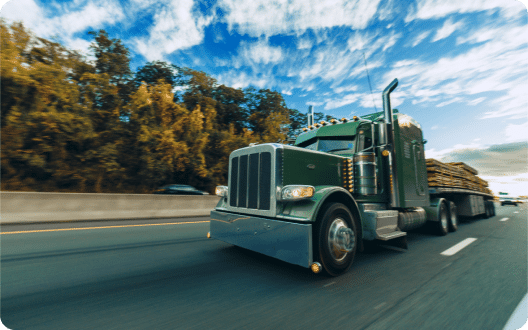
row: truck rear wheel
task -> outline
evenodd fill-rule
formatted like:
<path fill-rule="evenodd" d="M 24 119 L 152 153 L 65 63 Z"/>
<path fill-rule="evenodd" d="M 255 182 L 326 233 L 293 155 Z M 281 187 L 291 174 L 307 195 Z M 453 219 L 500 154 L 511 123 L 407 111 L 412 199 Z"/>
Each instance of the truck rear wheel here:
<path fill-rule="evenodd" d="M 439 209 L 438 214 L 437 231 L 439 235 L 443 236 L 447 235 L 448 231 L 449 224 L 449 219 L 447 207 L 445 202 L 442 202 Z"/>
<path fill-rule="evenodd" d="M 492 216 L 495 216 L 496 214 L 495 209 L 495 205 L 493 201 L 491 201 L 490 204 L 491 206 Z"/>
<path fill-rule="evenodd" d="M 491 217 L 491 209 L 489 201 L 485 201 L 484 203 L 485 209 L 484 218 L 487 219 Z"/>
<path fill-rule="evenodd" d="M 323 211 L 316 227 L 316 232 L 314 236 L 314 243 L 315 247 L 314 251 L 326 273 L 332 276 L 337 276 L 347 271 L 351 266 L 356 253 L 359 239 L 356 221 L 352 214 L 346 206 L 340 203 L 327 204 L 329 205 Z"/>
<path fill-rule="evenodd" d="M 458 229 L 458 220 L 456 207 L 455 203 L 451 201 L 450 203 L 449 201 L 449 231 L 454 232 Z"/>

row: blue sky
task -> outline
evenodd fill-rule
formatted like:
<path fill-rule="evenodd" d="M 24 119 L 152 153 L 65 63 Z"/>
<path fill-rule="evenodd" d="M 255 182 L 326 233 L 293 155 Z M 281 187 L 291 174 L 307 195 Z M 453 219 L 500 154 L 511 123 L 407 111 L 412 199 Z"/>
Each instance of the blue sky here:
<path fill-rule="evenodd" d="M 160 60 L 206 72 L 222 84 L 243 88 L 250 86 L 275 90 L 283 94 L 288 107 L 305 112 L 311 104 L 316 110 L 339 118 L 366 114 L 382 109 L 380 92 L 395 78 L 399 79 L 399 86 L 392 95 L 392 106 L 420 121 L 427 141 L 426 156 L 451 161 L 465 161 L 479 170 L 494 192 L 508 191 L 513 195 L 528 195 L 528 38 L 526 5 L 516 0 L 481 0 L 477 1 L 443 0 L 408 1 L 346 0 L 319 1 L 305 0 L 84 0 L 62 1 L 12 0 L 3 6 L 0 15 L 9 21 L 20 20 L 39 37 L 55 37 L 68 47 L 87 53 L 91 39 L 87 31 L 105 29 L 111 37 L 121 39 L 131 52 L 133 71 L 150 61 Z M 371 94 L 366 74 L 365 59 L 372 84 Z"/>

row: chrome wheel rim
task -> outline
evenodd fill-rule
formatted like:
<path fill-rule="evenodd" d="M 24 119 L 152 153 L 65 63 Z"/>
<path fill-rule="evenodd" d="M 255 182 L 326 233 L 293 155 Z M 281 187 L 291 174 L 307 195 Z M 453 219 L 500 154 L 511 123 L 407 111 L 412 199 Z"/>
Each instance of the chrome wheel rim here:
<path fill-rule="evenodd" d="M 337 218 L 332 221 L 328 234 L 328 248 L 330 253 L 332 257 L 336 262 L 340 262 L 344 260 L 350 251 L 351 252 L 353 250 L 355 243 L 355 235 L 352 229 L 348 227 L 348 226 L 345 220 L 341 218 Z"/>

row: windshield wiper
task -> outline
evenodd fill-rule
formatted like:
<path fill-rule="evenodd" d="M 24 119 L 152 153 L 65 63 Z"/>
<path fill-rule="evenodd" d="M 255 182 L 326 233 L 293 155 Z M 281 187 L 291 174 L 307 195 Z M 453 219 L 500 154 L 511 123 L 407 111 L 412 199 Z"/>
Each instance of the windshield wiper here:
<path fill-rule="evenodd" d="M 349 150 L 353 151 L 349 148 L 336 148 L 338 149 L 333 149 L 326 152 L 340 151 L 343 150 Z"/>

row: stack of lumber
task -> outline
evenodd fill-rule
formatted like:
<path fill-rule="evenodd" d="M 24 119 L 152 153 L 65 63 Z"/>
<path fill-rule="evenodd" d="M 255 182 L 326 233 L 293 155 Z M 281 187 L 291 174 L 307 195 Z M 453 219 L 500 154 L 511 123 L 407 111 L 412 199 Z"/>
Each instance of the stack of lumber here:
<path fill-rule="evenodd" d="M 443 163 L 434 159 L 426 159 L 428 182 L 429 186 L 435 187 L 452 188 L 458 188 L 471 190 L 491 194 L 491 192 L 488 187 L 488 183 L 477 176 L 478 171 L 475 169 L 462 162 L 448 163 Z"/>

